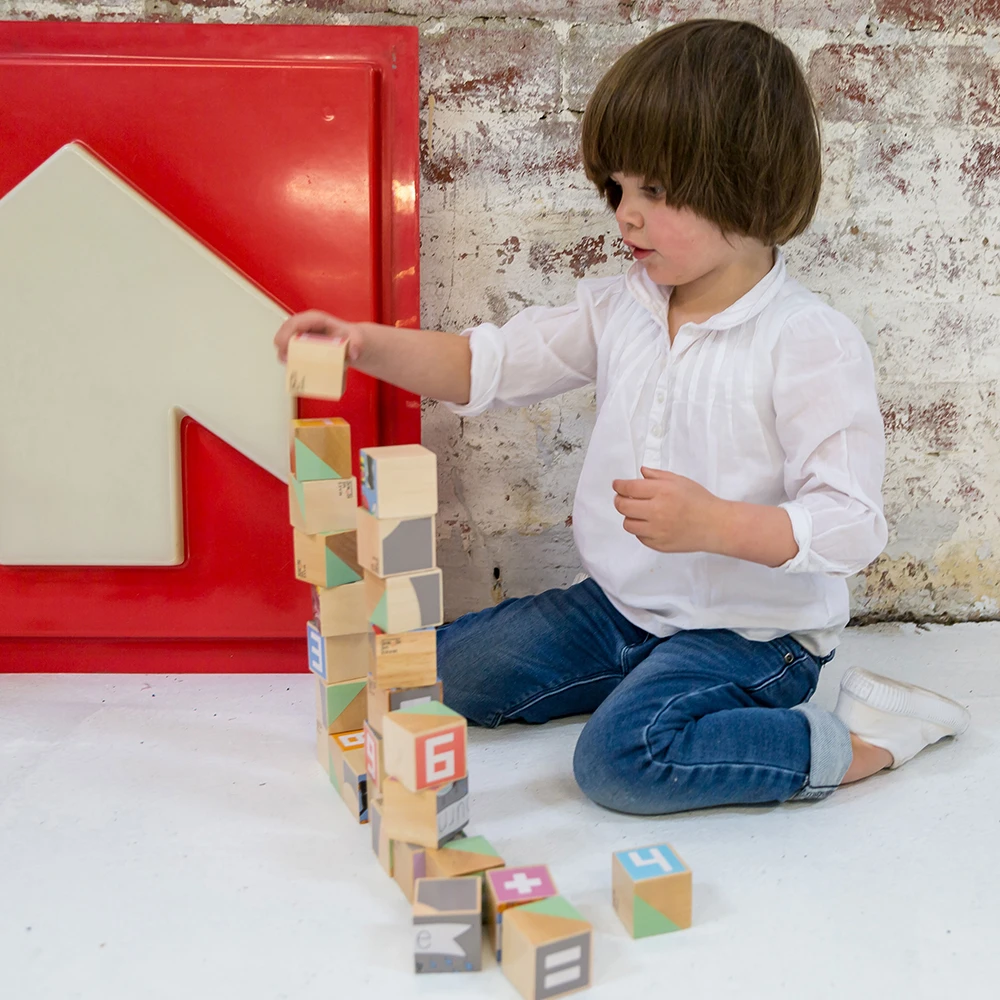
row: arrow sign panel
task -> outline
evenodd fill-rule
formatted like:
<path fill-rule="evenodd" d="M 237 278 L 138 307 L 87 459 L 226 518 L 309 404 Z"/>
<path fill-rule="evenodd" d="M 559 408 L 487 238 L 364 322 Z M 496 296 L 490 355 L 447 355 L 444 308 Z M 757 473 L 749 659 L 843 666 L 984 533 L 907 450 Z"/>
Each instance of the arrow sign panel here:
<path fill-rule="evenodd" d="M 184 561 L 179 472 L 179 418 L 189 415 L 278 478 L 287 476 L 288 422 L 293 412 L 270 341 L 287 312 L 157 209 L 79 144 L 68 144 L 0 200 L 0 524 L 0 562 L 9 565 L 171 565 Z"/>

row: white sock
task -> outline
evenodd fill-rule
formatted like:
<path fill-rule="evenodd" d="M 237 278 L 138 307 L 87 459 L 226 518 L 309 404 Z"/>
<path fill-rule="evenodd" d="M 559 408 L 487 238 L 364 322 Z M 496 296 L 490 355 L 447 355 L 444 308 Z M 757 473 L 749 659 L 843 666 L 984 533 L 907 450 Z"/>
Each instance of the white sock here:
<path fill-rule="evenodd" d="M 851 732 L 870 744 L 887 750 L 893 757 L 892 769 L 899 767 L 925 747 L 945 737 L 961 735 L 968 728 L 971 718 L 967 709 L 942 695 L 858 668 L 852 668 L 844 676 L 834 714 L 843 721 Z"/>

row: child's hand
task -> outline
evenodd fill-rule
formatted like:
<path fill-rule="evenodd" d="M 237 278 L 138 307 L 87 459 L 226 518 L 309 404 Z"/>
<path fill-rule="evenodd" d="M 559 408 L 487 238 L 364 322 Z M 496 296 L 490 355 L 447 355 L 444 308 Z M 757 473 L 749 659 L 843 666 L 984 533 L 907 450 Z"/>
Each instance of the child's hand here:
<path fill-rule="evenodd" d="M 358 361 L 362 352 L 364 340 L 360 324 L 346 322 L 319 310 L 310 310 L 293 315 L 282 324 L 274 338 L 274 344 L 277 350 L 279 361 L 283 363 L 287 361 L 288 344 L 292 337 L 301 334 L 323 335 L 347 341 L 347 361 L 352 364 Z"/>
<path fill-rule="evenodd" d="M 718 551 L 720 530 L 727 503 L 692 480 L 666 471 L 642 467 L 642 479 L 613 481 L 615 507 L 624 517 L 624 528 L 648 547 L 663 552 Z"/>

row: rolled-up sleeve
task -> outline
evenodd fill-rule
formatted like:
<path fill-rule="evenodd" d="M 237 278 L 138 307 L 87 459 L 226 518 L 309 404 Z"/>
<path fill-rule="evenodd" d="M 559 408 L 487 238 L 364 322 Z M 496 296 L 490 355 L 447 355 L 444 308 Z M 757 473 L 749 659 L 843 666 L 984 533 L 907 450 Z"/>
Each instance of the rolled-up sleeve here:
<path fill-rule="evenodd" d="M 559 307 L 532 307 L 522 311 L 502 326 L 486 322 L 462 332 L 469 337 L 472 357 L 470 401 L 467 405 L 445 404 L 458 416 L 474 416 L 492 408 L 524 406 L 593 382 L 596 376 L 598 343 L 610 302 L 622 278 L 583 279 L 578 284 L 574 302 Z"/>
<path fill-rule="evenodd" d="M 872 357 L 860 332 L 844 315 L 824 305 L 794 315 L 780 334 L 775 347 L 775 376 L 773 392 L 777 434 L 784 452 L 784 485 L 789 501 L 780 505 L 789 515 L 799 552 L 781 567 L 788 572 L 819 573 L 845 577 L 860 571 L 880 554 L 888 540 L 881 495 L 885 461 L 884 427 L 878 403 Z"/>

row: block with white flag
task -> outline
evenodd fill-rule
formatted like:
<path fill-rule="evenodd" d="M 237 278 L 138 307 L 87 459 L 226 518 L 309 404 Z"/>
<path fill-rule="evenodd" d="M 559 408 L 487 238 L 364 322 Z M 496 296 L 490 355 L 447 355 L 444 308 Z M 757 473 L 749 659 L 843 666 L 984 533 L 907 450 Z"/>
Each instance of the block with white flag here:
<path fill-rule="evenodd" d="M 421 973 L 476 971 L 481 970 L 482 954 L 481 909 L 482 903 L 482 880 L 477 876 L 453 878 L 418 878 L 415 885 L 413 908 L 415 971 Z"/>

